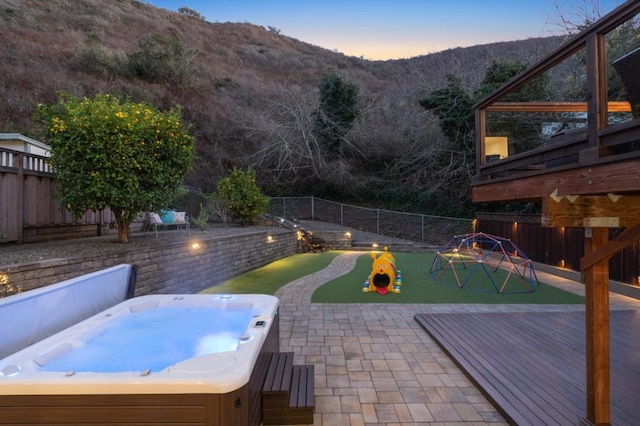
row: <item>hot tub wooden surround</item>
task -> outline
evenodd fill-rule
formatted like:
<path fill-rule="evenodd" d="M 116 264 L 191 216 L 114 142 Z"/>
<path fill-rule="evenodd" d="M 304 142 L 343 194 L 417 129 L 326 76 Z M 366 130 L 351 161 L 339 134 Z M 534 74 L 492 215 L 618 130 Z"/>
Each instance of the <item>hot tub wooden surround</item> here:
<path fill-rule="evenodd" d="M 294 352 L 285 352 L 272 355 L 262 392 L 263 414 L 263 425 L 313 424 L 314 398 L 314 365 L 293 365 Z"/>
<path fill-rule="evenodd" d="M 144 394 L 58 395 L 1 395 L 0 400 L 0 425 L 75 425 L 150 426 L 155 425 L 180 426 L 259 426 L 262 420 L 262 391 L 273 354 L 278 354 L 279 342 L 279 317 L 276 316 L 267 336 L 252 372 L 249 383 L 236 390 L 222 394 Z"/>

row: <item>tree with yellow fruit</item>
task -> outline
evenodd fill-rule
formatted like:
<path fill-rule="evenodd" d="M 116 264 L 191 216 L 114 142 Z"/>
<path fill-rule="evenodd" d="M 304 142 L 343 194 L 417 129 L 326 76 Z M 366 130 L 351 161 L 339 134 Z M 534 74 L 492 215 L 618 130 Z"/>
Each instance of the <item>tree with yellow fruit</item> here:
<path fill-rule="evenodd" d="M 194 151 L 194 140 L 182 120 L 180 106 L 166 111 L 160 111 L 144 103 L 135 103 L 107 94 L 98 94 L 91 98 L 76 98 L 62 92 L 54 105 L 40 105 L 37 110 L 36 118 L 43 127 L 44 138 L 51 147 L 51 164 L 55 173 L 62 205 L 78 217 L 88 210 L 98 211 L 108 207 L 113 211 L 118 228 L 118 241 L 127 243 L 130 224 L 142 211 L 156 211 L 167 206 L 175 194 L 193 163 Z"/>

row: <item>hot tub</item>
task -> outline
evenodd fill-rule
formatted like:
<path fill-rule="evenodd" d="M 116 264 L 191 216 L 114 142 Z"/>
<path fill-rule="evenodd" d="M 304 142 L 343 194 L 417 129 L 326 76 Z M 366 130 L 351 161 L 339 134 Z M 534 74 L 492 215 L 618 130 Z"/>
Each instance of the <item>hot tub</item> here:
<path fill-rule="evenodd" d="M 153 295 L 130 299 L 5 358 L 0 361 L 0 423 L 23 423 L 63 424 L 78 422 L 157 424 L 162 422 L 189 423 L 208 425 L 227 424 L 260 424 L 260 392 L 270 354 L 278 351 L 278 298 L 266 295 Z"/>

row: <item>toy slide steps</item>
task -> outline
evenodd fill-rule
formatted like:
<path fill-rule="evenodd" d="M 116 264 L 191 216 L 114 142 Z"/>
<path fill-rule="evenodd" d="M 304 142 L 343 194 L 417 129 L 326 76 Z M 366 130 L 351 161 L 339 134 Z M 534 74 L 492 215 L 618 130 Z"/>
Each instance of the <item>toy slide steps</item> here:
<path fill-rule="evenodd" d="M 293 365 L 294 352 L 281 352 L 273 354 L 268 369 L 262 392 L 263 420 L 263 425 L 313 424 L 314 398 L 314 365 Z"/>

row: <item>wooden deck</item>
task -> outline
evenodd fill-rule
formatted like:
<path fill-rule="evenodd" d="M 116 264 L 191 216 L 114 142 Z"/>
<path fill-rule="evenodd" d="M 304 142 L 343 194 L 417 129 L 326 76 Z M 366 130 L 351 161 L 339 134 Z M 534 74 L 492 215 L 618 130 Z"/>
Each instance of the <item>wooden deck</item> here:
<path fill-rule="evenodd" d="M 440 313 L 418 314 L 414 317 L 483 392 L 510 423 L 521 425 L 576 425 L 580 418 L 586 417 L 585 312 L 531 312 L 525 313 Z M 637 400 L 640 393 L 640 312 L 631 310 L 611 311 L 610 317 L 611 343 L 611 422 L 616 425 L 636 425 L 640 420 L 640 404 Z"/>

